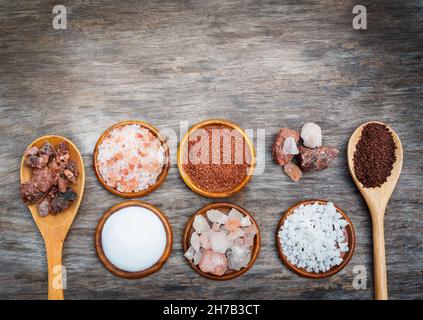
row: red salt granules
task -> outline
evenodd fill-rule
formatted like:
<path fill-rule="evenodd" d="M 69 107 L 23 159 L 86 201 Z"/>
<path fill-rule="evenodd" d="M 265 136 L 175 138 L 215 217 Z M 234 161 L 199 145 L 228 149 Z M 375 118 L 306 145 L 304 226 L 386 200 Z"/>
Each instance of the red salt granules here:
<path fill-rule="evenodd" d="M 396 146 L 391 132 L 385 125 L 377 123 L 370 123 L 363 127 L 361 137 L 357 144 L 353 159 L 354 165 L 354 171 L 355 175 L 365 188 L 372 188 L 379 187 L 388 180 L 387 179 L 391 174 L 396 158 L 395 152 Z"/>
<path fill-rule="evenodd" d="M 225 192 L 233 190 L 241 184 L 247 176 L 251 157 L 247 144 L 241 133 L 234 129 L 224 126 L 207 126 L 193 132 L 190 136 L 188 143 L 188 149 L 183 163 L 183 168 L 193 183 L 202 190 L 212 192 Z"/>

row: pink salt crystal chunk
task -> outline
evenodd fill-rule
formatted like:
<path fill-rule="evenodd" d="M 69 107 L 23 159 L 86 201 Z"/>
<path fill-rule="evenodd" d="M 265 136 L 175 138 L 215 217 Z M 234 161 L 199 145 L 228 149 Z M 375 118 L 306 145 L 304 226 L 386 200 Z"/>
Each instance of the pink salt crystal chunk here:
<path fill-rule="evenodd" d="M 297 143 L 293 137 L 291 136 L 289 137 L 287 137 L 284 143 L 283 147 L 282 152 L 287 155 L 297 155 L 299 152 L 297 145 Z"/>
<path fill-rule="evenodd" d="M 199 251 L 200 249 L 200 238 L 198 234 L 194 232 L 193 234 L 192 232 L 190 243 L 192 247 L 193 247 L 195 251 Z"/>
<path fill-rule="evenodd" d="M 200 246 L 205 249 L 211 249 L 210 237 L 210 233 L 208 232 L 207 232 L 200 235 Z"/>
<path fill-rule="evenodd" d="M 228 259 L 229 268 L 237 271 L 241 269 L 242 268 L 247 267 L 251 259 L 251 252 L 250 248 L 243 246 L 232 246 L 228 251 L 227 255 Z"/>
<path fill-rule="evenodd" d="M 233 244 L 237 246 L 244 246 L 245 242 L 244 244 L 244 239 L 242 238 L 237 238 L 235 239 Z"/>
<path fill-rule="evenodd" d="M 256 225 L 252 225 L 248 227 L 243 229 L 244 233 L 244 238 L 245 246 L 249 247 L 254 245 L 254 242 L 255 236 L 257 233 L 257 228 L 254 226 Z"/>
<path fill-rule="evenodd" d="M 293 181 L 297 182 L 301 179 L 302 175 L 302 172 L 300 168 L 296 165 L 290 162 L 284 166 L 284 171 Z"/>
<path fill-rule="evenodd" d="M 240 219 L 244 218 L 244 215 L 236 209 L 234 208 L 232 208 L 228 215 L 228 218 L 233 219 L 242 220 Z"/>
<path fill-rule="evenodd" d="M 275 162 L 282 166 L 291 161 L 294 155 L 290 154 L 286 154 L 283 152 L 283 148 L 285 143 L 285 141 L 288 137 L 292 137 L 295 141 L 297 144 L 300 138 L 300 134 L 297 132 L 293 130 L 286 128 L 281 128 L 278 134 L 275 139 L 274 143 L 272 147 L 272 152 L 273 158 Z"/>
<path fill-rule="evenodd" d="M 212 226 L 212 230 L 215 231 L 219 231 L 220 227 L 220 224 L 216 223 L 215 222 Z"/>
<path fill-rule="evenodd" d="M 225 224 L 228 218 L 228 216 L 218 210 L 213 209 L 208 211 L 207 212 L 207 217 L 212 223 Z"/>
<path fill-rule="evenodd" d="M 184 255 L 188 260 L 192 260 L 194 256 L 195 252 L 194 248 L 191 245 L 187 251 L 186 251 Z"/>
<path fill-rule="evenodd" d="M 198 265 L 200 269 L 204 272 L 212 274 L 219 276 L 223 275 L 227 270 L 228 268 L 228 262 L 226 257 L 224 253 L 216 253 L 210 250 L 205 250 L 203 253 L 202 257 Z"/>
<path fill-rule="evenodd" d="M 206 219 L 201 215 L 197 215 L 194 219 L 193 226 L 194 230 L 199 234 L 210 231 L 210 227 Z"/>
<path fill-rule="evenodd" d="M 216 232 L 211 230 L 210 235 L 210 241 L 213 252 L 220 253 L 225 253 L 228 248 L 232 245 L 232 241 L 229 240 L 225 231 L 220 231 Z"/>
<path fill-rule="evenodd" d="M 241 226 L 243 227 L 247 227 L 251 225 L 252 223 L 249 217 L 247 216 L 246 216 L 242 219 L 241 220 Z"/>
<path fill-rule="evenodd" d="M 200 251 L 196 251 L 193 256 L 193 261 L 194 265 L 198 265 L 201 260 L 201 259 L 203 255 L 202 251 L 198 250 Z"/>
<path fill-rule="evenodd" d="M 229 232 L 233 232 L 237 230 L 240 226 L 241 225 L 241 221 L 239 219 L 235 218 L 230 218 L 226 221 L 225 225 L 225 229 L 229 231 Z"/>
<path fill-rule="evenodd" d="M 234 240 L 243 236 L 244 236 L 244 231 L 240 228 L 238 228 L 234 231 L 229 233 L 228 236 L 228 240 Z"/>

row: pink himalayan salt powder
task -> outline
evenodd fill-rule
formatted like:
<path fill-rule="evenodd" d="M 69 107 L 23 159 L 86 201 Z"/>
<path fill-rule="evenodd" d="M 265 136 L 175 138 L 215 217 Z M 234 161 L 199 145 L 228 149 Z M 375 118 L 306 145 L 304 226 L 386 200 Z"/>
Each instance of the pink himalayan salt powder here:
<path fill-rule="evenodd" d="M 107 185 L 121 192 L 132 193 L 142 191 L 155 184 L 163 169 L 165 161 L 165 150 L 160 140 L 147 129 L 137 124 L 130 124 L 121 126 L 113 129 L 106 135 L 98 149 L 98 168 L 101 176 Z"/>

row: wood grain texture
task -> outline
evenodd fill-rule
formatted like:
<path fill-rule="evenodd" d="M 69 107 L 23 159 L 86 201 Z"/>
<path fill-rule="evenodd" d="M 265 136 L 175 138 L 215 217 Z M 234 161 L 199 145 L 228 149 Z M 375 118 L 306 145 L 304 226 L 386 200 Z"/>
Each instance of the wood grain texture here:
<path fill-rule="evenodd" d="M 402 174 L 387 209 L 385 220 L 385 235 L 390 299 L 423 299 L 422 231 L 423 111 L 423 9 L 421 1 L 361 1 L 368 9 L 368 30 L 358 31 L 352 28 L 353 1 L 285 1 L 263 0 L 235 1 L 111 1 L 61 1 L 68 9 L 68 30 L 61 31 L 51 28 L 53 1 L 3 0 L 0 4 L 0 201 L 0 299 L 45 299 L 47 295 L 47 269 L 43 241 L 27 209 L 18 197 L 20 157 L 27 144 L 44 134 L 58 134 L 70 138 L 82 152 L 85 163 L 90 164 L 95 143 L 103 131 L 118 121 L 136 119 L 150 123 L 167 135 L 171 129 L 179 133 L 179 121 L 188 121 L 189 125 L 210 118 L 226 118 L 248 129 L 266 129 L 266 146 L 257 150 L 259 155 L 265 155 L 265 169 L 262 175 L 255 176 L 243 191 L 229 199 L 252 213 L 261 230 L 262 248 L 255 265 L 242 277 L 224 283 L 207 280 L 195 273 L 184 260 L 180 242 L 186 221 L 195 211 L 213 200 L 200 197 L 187 188 L 179 176 L 175 163 L 176 145 L 169 144 L 173 163 L 166 181 L 159 189 L 142 199 L 159 207 L 168 217 L 173 229 L 175 244 L 169 260 L 158 273 L 140 280 L 125 280 L 114 276 L 104 268 L 96 256 L 93 240 L 96 224 L 106 209 L 122 200 L 103 189 L 88 165 L 84 199 L 64 246 L 63 260 L 67 270 L 66 299 L 258 298 L 279 299 L 373 299 L 371 222 L 367 208 L 349 175 L 346 159 L 347 142 L 354 129 L 365 121 L 378 120 L 385 122 L 397 132 L 404 146 L 404 164 Z M 354 224 L 357 239 L 355 255 L 345 269 L 331 278 L 318 281 L 298 277 L 280 262 L 275 246 L 274 236 L 280 215 L 295 202 L 311 198 L 329 199 L 345 210 Z M 316 121 L 324 130 L 324 142 L 340 148 L 340 158 L 326 171 L 306 174 L 300 184 L 291 182 L 271 159 L 271 146 L 274 136 L 282 125 L 299 129 L 305 121 Z M 353 267 L 364 265 L 368 273 L 367 290 L 355 290 L 352 285 Z"/>

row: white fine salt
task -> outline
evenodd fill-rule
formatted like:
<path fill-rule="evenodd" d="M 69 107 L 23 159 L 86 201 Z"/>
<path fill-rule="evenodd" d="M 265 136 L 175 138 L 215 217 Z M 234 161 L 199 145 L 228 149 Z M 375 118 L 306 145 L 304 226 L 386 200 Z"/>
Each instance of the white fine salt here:
<path fill-rule="evenodd" d="M 309 272 L 319 273 L 328 271 L 333 267 L 343 263 L 342 254 L 349 251 L 348 244 L 345 237 L 345 227 L 349 224 L 336 209 L 333 203 L 329 202 L 326 205 L 317 203 L 308 205 L 302 205 L 296 209 L 292 214 L 288 216 L 278 234 L 282 249 L 284 254 L 290 263 Z"/>
<path fill-rule="evenodd" d="M 147 269 L 155 264 L 162 256 L 166 247 L 167 237 L 163 223 L 155 213 L 145 208 L 137 206 L 132 206 L 121 209 L 110 216 L 105 223 L 101 234 L 102 240 L 102 247 L 105 255 L 112 264 L 123 271 L 132 272 L 137 272 Z"/>

